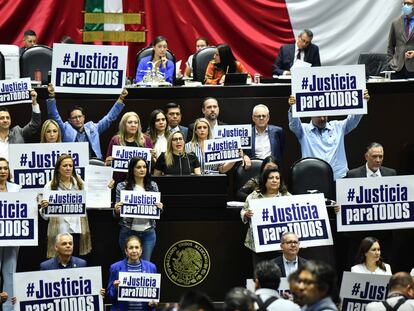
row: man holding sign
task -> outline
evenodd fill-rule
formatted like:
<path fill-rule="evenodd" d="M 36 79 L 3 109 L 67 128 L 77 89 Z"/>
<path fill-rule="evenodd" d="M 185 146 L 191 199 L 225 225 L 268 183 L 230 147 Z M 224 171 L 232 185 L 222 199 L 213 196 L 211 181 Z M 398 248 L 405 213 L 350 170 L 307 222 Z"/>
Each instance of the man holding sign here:
<path fill-rule="evenodd" d="M 36 134 L 41 124 L 41 115 L 40 108 L 37 102 L 37 94 L 33 89 L 30 94 L 32 102 L 32 116 L 30 122 L 25 126 L 23 128 L 17 125 L 10 129 L 11 121 L 11 117 L 8 109 L 4 107 L 0 107 L 0 157 L 8 159 L 9 157 L 9 144 L 25 143 L 31 137 Z"/>
<path fill-rule="evenodd" d="M 63 121 L 57 109 L 55 97 L 55 91 L 53 85 L 50 83 L 48 87 L 49 97 L 47 101 L 48 116 L 59 124 L 62 132 L 62 142 L 89 142 L 89 149 L 90 157 L 96 157 L 102 160 L 102 154 L 100 144 L 100 136 L 118 117 L 124 107 L 124 102 L 125 98 L 128 94 L 127 90 L 123 89 L 118 99 L 106 116 L 105 116 L 97 123 L 90 121 L 85 123 L 85 116 L 81 107 L 74 107 L 70 109 L 68 116 L 68 121 L 64 122 Z"/>
<path fill-rule="evenodd" d="M 292 112 L 290 108 L 288 113 L 289 123 L 289 128 L 297 137 L 301 146 L 302 158 L 310 157 L 314 157 L 322 159 L 329 163 L 333 170 L 335 180 L 344 177 L 348 170 L 345 148 L 344 139 L 345 135 L 349 133 L 357 127 L 363 115 L 349 115 L 346 119 L 329 121 L 327 116 L 317 116 L 311 117 L 311 122 L 307 124 L 301 122 L 300 118 L 292 116 Z M 290 96 L 288 102 L 291 106 L 296 104 L 296 100 L 294 96 Z M 364 99 L 368 101 L 370 97 L 366 89 L 364 92 Z"/>

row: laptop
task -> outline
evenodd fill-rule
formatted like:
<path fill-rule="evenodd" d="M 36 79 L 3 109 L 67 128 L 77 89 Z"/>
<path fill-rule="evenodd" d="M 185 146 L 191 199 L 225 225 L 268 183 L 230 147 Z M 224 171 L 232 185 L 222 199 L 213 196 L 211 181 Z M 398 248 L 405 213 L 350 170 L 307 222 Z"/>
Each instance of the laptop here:
<path fill-rule="evenodd" d="M 225 85 L 246 85 L 247 81 L 248 74 L 246 73 L 227 73 L 225 76 L 224 86 Z"/>

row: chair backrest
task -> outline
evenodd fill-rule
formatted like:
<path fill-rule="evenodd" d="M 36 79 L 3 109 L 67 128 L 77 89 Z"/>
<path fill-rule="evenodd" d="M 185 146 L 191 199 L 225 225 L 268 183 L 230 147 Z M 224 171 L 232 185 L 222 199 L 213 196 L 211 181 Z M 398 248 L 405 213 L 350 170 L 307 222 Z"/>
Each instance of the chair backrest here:
<path fill-rule="evenodd" d="M 0 51 L 0 80 L 5 80 L 5 59 L 2 53 Z"/>
<path fill-rule="evenodd" d="M 247 196 L 248 195 L 246 195 L 239 191 L 245 184 L 249 179 L 259 175 L 261 166 L 263 161 L 260 159 L 252 159 L 251 162 L 251 167 L 249 170 L 245 170 L 243 166 L 241 165 L 240 165 L 235 169 L 234 174 L 234 186 L 236 198 L 237 200 L 244 201 Z"/>
<path fill-rule="evenodd" d="M 43 85 L 48 84 L 48 74 L 51 70 L 52 64 L 52 49 L 46 46 L 41 45 L 37 45 L 29 48 L 25 50 L 22 54 L 20 58 L 20 77 L 29 77 L 33 80 L 35 79 L 34 74 L 36 70 L 40 70 L 42 76 L 41 80 Z"/>
<path fill-rule="evenodd" d="M 89 161 L 89 165 L 101 166 L 105 166 L 105 162 L 102 160 L 98 158 L 92 157 L 94 158 L 90 158 Z"/>
<path fill-rule="evenodd" d="M 379 76 L 381 72 L 388 69 L 388 67 L 387 54 L 375 53 L 362 53 L 361 55 L 360 53 L 358 60 L 358 64 L 365 64 L 366 72 L 366 77 L 373 76 Z"/>
<path fill-rule="evenodd" d="M 145 57 L 151 55 L 153 51 L 153 47 L 151 46 L 150 46 L 140 50 L 136 55 L 136 60 L 135 69 L 137 70 L 140 60 Z M 168 50 L 167 49 L 166 55 L 167 59 L 171 60 L 174 64 L 173 83 L 174 84 L 175 84 L 176 78 L 176 69 L 175 64 L 176 60 L 175 56 L 172 51 Z M 136 77 L 136 72 L 135 75 Z"/>
<path fill-rule="evenodd" d="M 326 196 L 324 197 L 335 201 L 335 185 L 333 175 L 333 171 L 328 162 L 318 158 L 309 157 L 298 160 L 294 163 L 290 169 L 289 191 L 293 194 L 307 194 L 309 190 L 317 190 Z"/>
<path fill-rule="evenodd" d="M 217 48 L 213 46 L 209 46 L 200 50 L 195 54 L 194 54 L 192 63 L 193 71 L 193 79 L 194 81 L 198 81 L 204 83 L 206 70 L 209 62 L 214 58 L 214 54 L 216 49 Z"/>

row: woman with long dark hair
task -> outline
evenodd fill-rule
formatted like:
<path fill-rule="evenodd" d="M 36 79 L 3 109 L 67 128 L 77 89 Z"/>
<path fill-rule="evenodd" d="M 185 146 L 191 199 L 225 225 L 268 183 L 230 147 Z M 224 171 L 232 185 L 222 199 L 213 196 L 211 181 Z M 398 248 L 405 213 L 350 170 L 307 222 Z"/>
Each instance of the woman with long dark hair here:
<path fill-rule="evenodd" d="M 248 73 L 244 66 L 238 61 L 236 59 L 229 45 L 225 44 L 221 44 L 217 46 L 214 56 L 214 60 L 210 61 L 207 67 L 205 77 L 205 84 L 224 84 L 225 75 L 228 73 Z"/>
<path fill-rule="evenodd" d="M 155 109 L 155 110 L 151 112 L 150 116 L 149 125 L 147 130 L 147 134 L 150 138 L 152 142 L 154 150 L 153 155 L 154 164 L 161 153 L 167 151 L 167 141 L 168 135 L 167 122 L 167 118 L 163 110 L 159 109 Z"/>
<path fill-rule="evenodd" d="M 377 274 L 392 275 L 391 269 L 390 265 L 383 262 L 381 256 L 381 251 L 379 241 L 376 237 L 365 237 L 361 242 L 359 248 L 356 258 L 356 263 L 358 263 L 351 268 L 351 272 L 362 273 Z"/>
<path fill-rule="evenodd" d="M 143 81 L 144 77 L 149 71 L 153 71 L 162 75 L 167 82 L 173 83 L 173 79 L 174 69 L 175 64 L 170 60 L 167 59 L 166 55 L 168 48 L 168 43 L 166 38 L 162 36 L 158 36 L 152 41 L 151 46 L 153 47 L 153 51 L 151 55 L 143 58 L 139 62 L 136 74 L 136 82 L 138 83 Z"/>
<path fill-rule="evenodd" d="M 115 214 L 119 215 L 122 204 L 120 201 L 121 195 L 121 190 L 149 191 L 154 192 L 158 192 L 158 187 L 156 183 L 151 180 L 151 176 L 146 160 L 138 156 L 130 159 L 128 167 L 128 172 L 125 181 L 118 184 L 116 191 L 116 195 Z M 124 249 L 125 241 L 132 235 L 138 236 L 142 241 L 142 258 L 149 261 L 156 241 L 155 220 L 151 219 L 137 218 L 121 218 L 119 223 L 121 227 L 119 238 L 119 244 L 122 252 Z M 163 209 L 163 203 L 157 203 L 157 208 Z"/>

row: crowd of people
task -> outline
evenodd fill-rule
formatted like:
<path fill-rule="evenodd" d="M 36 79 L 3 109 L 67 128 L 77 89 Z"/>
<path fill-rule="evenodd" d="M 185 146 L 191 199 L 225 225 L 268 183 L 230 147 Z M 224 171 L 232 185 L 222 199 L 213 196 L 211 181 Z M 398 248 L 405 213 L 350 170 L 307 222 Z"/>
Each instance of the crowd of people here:
<path fill-rule="evenodd" d="M 158 186 L 150 176 L 226 173 L 238 164 L 249 170 L 252 158 L 263 160 L 259 175 L 251 179 L 239 190 L 247 198 L 240 212 L 242 222 L 248 225 L 253 214 L 249 204 L 251 200 L 290 195 L 281 173 L 285 143 L 284 128 L 271 124 L 269 107 L 261 104 L 252 109 L 252 148 L 240 151 L 242 160 L 218 165 L 205 164 L 204 145 L 206 140 L 211 139 L 215 126 L 225 124 L 218 119 L 220 110 L 218 100 L 209 96 L 202 103 L 202 116 L 186 127 L 181 124 L 181 106 L 175 103 L 168 103 L 164 109 L 156 109 L 149 116 L 148 129 L 142 129 L 140 116 L 134 110 L 121 115 L 128 92 L 124 88 L 110 111 L 99 122 L 87 121 L 82 107 L 73 106 L 64 120 L 59 113 L 53 85 L 48 85 L 47 109 L 49 119 L 42 123 L 36 91 L 31 91 L 32 113 L 30 122 L 25 127 L 11 126 L 11 116 L 6 107 L 0 107 L 0 192 L 20 192 L 20 185 L 13 183 L 9 163 L 9 145 L 25 143 L 40 131 L 39 143 L 88 142 L 90 157 L 101 159 L 107 165 L 111 164 L 113 146 L 145 147 L 151 149 L 151 170 L 146 159 L 137 156 L 129 160 L 127 173 L 114 173 L 110 186 L 114 189 L 114 217 L 120 218 L 119 246 L 125 258 L 111 265 L 108 287 L 100 292 L 112 301 L 112 310 L 150 310 L 157 306 L 156 302 L 142 303 L 117 301 L 118 272 L 137 272 L 156 273 L 157 269 L 150 260 L 157 238 L 154 219 L 120 217 L 121 202 L 119 193 L 123 190 L 159 192 Z M 281 256 L 272 253 L 256 254 L 252 231 L 249 225 L 244 245 L 252 251 L 254 272 L 255 294 L 243 288 L 234 288 L 227 293 L 223 304 L 226 311 L 281 310 L 338 310 L 340 304 L 336 271 L 327 263 L 299 257 L 300 239 L 294 232 L 284 232 L 281 239 Z M 303 157 L 317 157 L 329 163 L 336 179 L 359 177 L 375 178 L 396 175 L 396 171 L 382 166 L 384 151 L 380 143 L 369 143 L 365 154 L 366 164 L 358 168 L 348 171 L 344 137 L 358 126 L 363 115 L 352 115 L 341 121 L 329 121 L 327 116 L 312 117 L 310 123 L 303 123 L 288 110 L 289 128 L 298 139 Z M 40 264 L 40 270 L 86 267 L 88 262 L 78 257 L 92 252 L 91 235 L 87 216 L 48 217 L 47 244 L 47 260 Z M 350 271 L 358 273 L 392 275 L 389 284 L 390 292 L 385 304 L 377 302 L 368 305 L 367 310 L 388 310 L 387 304 L 393 307 L 402 305 L 401 310 L 414 310 L 414 281 L 407 272 L 392 273 L 390 265 L 384 262 L 381 256 L 380 239 L 372 236 L 358 237 L 359 247 Z M 312 43 L 313 33 L 306 28 L 299 35 L 295 43 L 281 48 L 273 66 L 273 73 L 279 75 L 290 75 L 290 69 L 297 60 L 309 62 L 314 66 L 321 66 L 318 47 Z M 167 58 L 168 42 L 164 36 L 158 36 L 152 42 L 153 52 L 138 63 L 136 82 L 142 81 L 147 72 L 161 73 L 167 82 L 173 82 L 174 64 Z M 398 76 L 410 77 L 414 51 L 407 40 L 403 42 L 400 37 L 407 36 L 407 31 L 397 21 L 391 28 L 388 52 L 391 67 L 397 71 Z M 216 46 L 214 57 L 207 65 L 205 84 L 224 84 L 226 73 L 247 73 L 246 69 L 235 57 L 229 45 L 221 44 Z M 65 153 L 58 158 L 51 181 L 44 185 L 44 190 L 83 190 L 85 182 L 76 174 L 74 159 Z M 4 310 L 12 310 L 13 296 L 12 275 L 16 270 L 19 247 L 0 247 L 0 264 L 2 272 L 3 291 L 0 295 Z M 187 292 L 181 299 L 180 310 L 213 310 L 214 306 L 206 294 L 197 292 Z M 108 143 L 106 157 L 101 149 L 100 136 L 120 117 L 119 130 Z M 408 24 L 408 35 L 412 30 L 414 13 L 412 9 L 414 0 L 405 0 L 402 21 Z M 283 298 L 277 291 L 281 277 L 288 277 L 291 293 Z M 25 44 L 20 53 L 37 43 L 34 31 L 26 31 L 24 39 Z M 199 37 L 196 41 L 197 51 L 209 45 L 208 39 Z M 186 64 L 185 77 L 192 77 L 192 54 Z M 43 217 L 49 201 L 39 200 L 39 213 Z M 297 102 L 292 95 L 287 102 L 292 106 Z M 162 212 L 164 203 L 158 202 L 156 206 Z M 369 94 L 365 90 L 364 99 L 369 100 Z"/>

